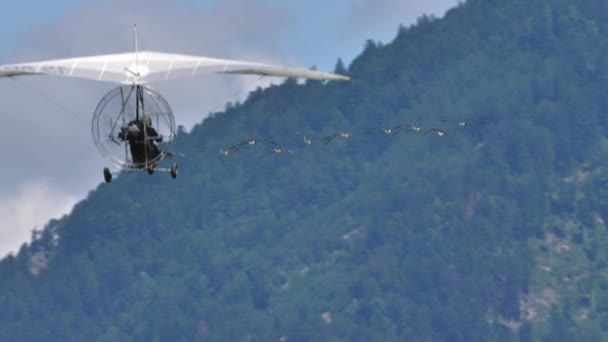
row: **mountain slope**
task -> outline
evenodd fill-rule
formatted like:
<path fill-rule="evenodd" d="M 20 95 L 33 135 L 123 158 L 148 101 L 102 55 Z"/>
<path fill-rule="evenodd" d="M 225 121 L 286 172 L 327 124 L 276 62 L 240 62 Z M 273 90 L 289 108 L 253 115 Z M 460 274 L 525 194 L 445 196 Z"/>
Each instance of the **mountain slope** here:
<path fill-rule="evenodd" d="M 281 85 L 253 92 L 245 103 L 231 105 L 178 138 L 177 148 L 185 154 L 177 182 L 162 176 L 124 175 L 92 192 L 68 217 L 52 222 L 17 254 L 0 262 L 0 340 L 263 340 L 325 340 L 450 341 L 602 339 L 607 308 L 603 305 L 602 197 L 606 97 L 608 8 L 601 1 L 470 1 L 448 12 L 444 19 L 422 18 L 414 27 L 400 29 L 394 41 L 386 45 L 368 41 L 362 54 L 347 68 L 352 84 L 287 81 Z M 268 138 L 292 149 L 295 155 L 266 155 L 262 144 L 230 156 L 218 155 L 217 150 L 251 138 Z M 446 129 L 447 136 L 406 132 L 386 137 L 381 129 L 399 124 Z M 566 272 L 574 279 L 575 272 L 595 274 L 590 280 L 577 282 L 574 290 L 563 284 Z M 341 131 L 353 133 L 351 140 L 337 138 L 325 147 L 320 138 Z M 581 170 L 594 176 L 564 185 L 564 181 Z M 569 246 L 576 258 L 550 252 L 558 246 Z M 532 304 L 545 298 L 546 315 Z M 308 146 L 294 130 L 313 138 Z"/>

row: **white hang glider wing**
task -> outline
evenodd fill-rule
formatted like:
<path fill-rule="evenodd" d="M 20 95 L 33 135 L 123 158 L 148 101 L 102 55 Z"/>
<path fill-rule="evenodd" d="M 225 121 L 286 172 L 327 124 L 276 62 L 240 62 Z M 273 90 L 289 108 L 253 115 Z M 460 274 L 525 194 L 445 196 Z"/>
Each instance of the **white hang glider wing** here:
<path fill-rule="evenodd" d="M 10 77 L 40 74 L 89 79 L 127 84 L 140 84 L 187 77 L 194 77 L 200 74 L 209 73 L 242 74 L 327 80 L 348 81 L 348 77 L 336 74 L 316 71 L 307 69 L 278 66 L 260 63 L 195 56 L 144 51 L 144 52 L 106 55 L 54 60 L 20 64 L 4 65 L 0 66 L 0 77 Z"/>

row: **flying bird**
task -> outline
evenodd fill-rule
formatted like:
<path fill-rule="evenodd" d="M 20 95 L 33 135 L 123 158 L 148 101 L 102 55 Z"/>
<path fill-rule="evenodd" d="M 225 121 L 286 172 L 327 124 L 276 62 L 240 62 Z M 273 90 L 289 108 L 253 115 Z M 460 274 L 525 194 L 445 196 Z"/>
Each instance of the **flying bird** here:
<path fill-rule="evenodd" d="M 395 125 L 397 126 L 386 128 L 382 127 L 382 132 L 386 135 L 396 135 L 403 127 L 403 125 Z"/>
<path fill-rule="evenodd" d="M 242 141 L 242 142 L 235 145 L 230 146 L 228 149 L 232 152 L 236 152 L 240 150 L 241 148 L 246 147 L 250 147 L 255 145 L 258 143 L 258 139 L 247 139 L 249 140 Z"/>
<path fill-rule="evenodd" d="M 391 128 L 382 128 L 382 132 L 383 131 L 385 135 L 392 135 L 394 131 L 395 135 L 397 132 L 398 131 L 395 131 Z"/>
<path fill-rule="evenodd" d="M 278 146 L 280 147 L 276 147 L 272 148 L 272 152 L 273 152 L 276 154 L 281 154 L 285 152 L 286 152 L 294 156 L 295 156 L 295 153 L 289 149 L 286 148 L 282 146 Z"/>
<path fill-rule="evenodd" d="M 459 119 L 455 120 L 450 119 L 443 117 L 438 120 L 441 122 L 451 122 L 455 123 L 460 127 L 466 127 L 470 125 L 477 125 L 484 126 L 488 124 L 487 120 L 482 119 L 466 120 Z"/>
<path fill-rule="evenodd" d="M 295 133 L 303 137 L 304 143 L 308 145 L 311 145 L 312 143 L 312 139 L 302 133 L 296 131 Z"/>
<path fill-rule="evenodd" d="M 335 138 L 340 137 L 343 139 L 350 139 L 352 135 L 351 133 L 339 132 L 340 133 L 335 133 L 331 135 L 327 136 L 323 138 L 324 145 L 327 145 L 332 142 Z"/>
<path fill-rule="evenodd" d="M 268 153 L 258 159 L 263 159 L 267 157 L 272 154 L 278 155 L 282 154 L 286 152 L 292 155 L 293 156 L 295 156 L 295 153 L 289 149 L 285 147 L 280 145 L 273 141 L 265 139 L 261 140 L 268 144 L 270 149 Z"/>
<path fill-rule="evenodd" d="M 422 130 L 422 128 L 414 124 L 409 124 L 408 131 L 413 132 L 420 133 Z"/>
<path fill-rule="evenodd" d="M 435 132 L 438 136 L 442 137 L 448 134 L 447 133 L 445 130 L 444 130 L 436 128 L 432 128 L 428 130 L 422 135 L 425 135 L 431 132 Z"/>

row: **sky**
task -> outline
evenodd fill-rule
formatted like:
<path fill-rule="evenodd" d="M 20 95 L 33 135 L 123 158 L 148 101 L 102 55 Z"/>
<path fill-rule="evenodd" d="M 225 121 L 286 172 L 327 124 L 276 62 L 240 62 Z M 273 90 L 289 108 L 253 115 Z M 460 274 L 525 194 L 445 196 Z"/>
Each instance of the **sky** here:
<path fill-rule="evenodd" d="M 133 51 L 132 25 L 137 24 L 140 50 L 148 50 L 263 62 L 290 66 L 315 67 L 323 71 L 332 71 L 339 57 L 348 65 L 361 51 L 367 38 L 388 43 L 395 37 L 399 24 L 410 25 L 422 14 L 443 15 L 448 9 L 457 5 L 457 0 L 309 0 L 305 1 L 265 0 L 174 0 L 170 2 L 158 0 L 54 0 L 23 0 L 3 3 L 3 19 L 0 23 L 0 64 L 4 64 Z M 0 257 L 15 251 L 30 238 L 32 229 L 41 229 L 51 219 L 68 214 L 76 203 L 83 199 L 103 181 L 102 170 L 108 164 L 98 153 L 90 135 L 90 120 L 98 102 L 115 84 L 47 76 L 27 76 L 16 80 L 0 78 L 0 110 L 3 120 L 0 149 L 5 161 L 0 180 Z M 255 87 L 268 85 L 271 80 L 250 76 L 205 76 L 198 79 L 152 84 L 171 105 L 178 124 L 187 128 L 202 121 L 209 112 L 223 109 L 226 102 L 241 100 Z"/>

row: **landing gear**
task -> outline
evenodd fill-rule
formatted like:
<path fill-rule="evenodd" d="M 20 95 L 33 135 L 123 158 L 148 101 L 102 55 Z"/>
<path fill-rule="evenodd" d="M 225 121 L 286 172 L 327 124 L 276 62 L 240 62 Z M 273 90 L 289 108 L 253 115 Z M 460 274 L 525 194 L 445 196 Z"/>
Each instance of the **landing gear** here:
<path fill-rule="evenodd" d="M 149 175 L 153 175 L 157 171 L 170 173 L 172 179 L 177 179 L 178 169 L 177 163 L 172 163 L 169 168 L 165 167 L 155 167 L 158 165 L 150 165 L 146 167 L 142 168 L 123 168 L 121 172 L 139 172 L 146 171 Z M 106 183 L 112 182 L 113 174 L 108 167 L 103 169 L 103 173 L 104 179 Z"/>
<path fill-rule="evenodd" d="M 104 179 L 106 183 L 110 183 L 112 179 L 112 175 L 109 169 L 107 167 L 103 169 L 103 171 Z"/>
<path fill-rule="evenodd" d="M 170 172 L 172 179 L 175 179 L 177 177 L 177 173 L 178 169 L 177 170 L 177 165 L 176 163 L 172 163 L 170 170 Z"/>

